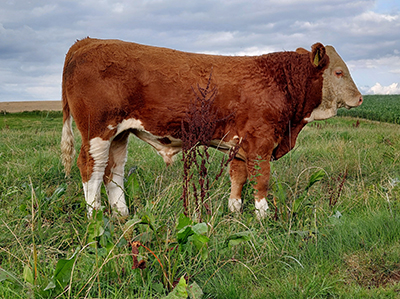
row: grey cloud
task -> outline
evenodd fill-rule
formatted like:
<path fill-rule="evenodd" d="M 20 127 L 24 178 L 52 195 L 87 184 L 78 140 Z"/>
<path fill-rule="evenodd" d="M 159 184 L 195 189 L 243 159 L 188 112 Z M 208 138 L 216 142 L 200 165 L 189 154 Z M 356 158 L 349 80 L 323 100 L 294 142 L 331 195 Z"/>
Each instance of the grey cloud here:
<path fill-rule="evenodd" d="M 327 0 L 271 0 L 267 1 L 251 0 L 210 0 L 198 1 L 164 0 L 128 1 L 94 0 L 14 1 L 8 0 L 0 9 L 0 101 L 9 98 L 19 98 L 40 97 L 41 90 L 49 90 L 43 93 L 43 98 L 58 99 L 63 61 L 68 48 L 77 40 L 88 36 L 102 38 L 115 38 L 147 44 L 174 48 L 179 50 L 220 54 L 260 54 L 270 51 L 293 50 L 300 46 L 309 49 L 312 44 L 318 41 L 334 45 L 344 59 L 353 61 L 356 66 L 357 61 L 375 60 L 379 64 L 379 58 L 391 55 L 399 57 L 400 42 L 398 38 L 400 23 L 400 12 L 396 10 L 374 12 L 378 1 L 368 0 L 355 1 L 339 0 L 335 1 Z M 355 77 L 364 85 L 374 86 L 373 73 L 355 67 Z M 386 81 L 400 82 L 400 74 L 385 66 L 384 71 L 388 73 Z"/>

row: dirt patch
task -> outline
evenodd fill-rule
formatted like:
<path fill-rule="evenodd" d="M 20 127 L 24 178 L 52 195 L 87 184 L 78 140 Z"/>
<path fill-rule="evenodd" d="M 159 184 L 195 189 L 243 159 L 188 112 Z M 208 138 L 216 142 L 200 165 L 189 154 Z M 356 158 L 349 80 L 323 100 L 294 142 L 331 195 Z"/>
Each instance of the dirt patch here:
<path fill-rule="evenodd" d="M 25 101 L 23 102 L 0 102 L 0 111 L 12 113 L 18 112 L 31 111 L 61 111 L 62 109 L 61 101 Z"/>
<path fill-rule="evenodd" d="M 398 284 L 400 281 L 400 264 L 396 262 L 390 261 L 393 259 L 387 259 L 386 253 L 384 253 L 379 257 L 373 257 L 366 253 L 359 254 L 354 254 L 345 256 L 345 261 L 348 267 L 347 271 L 352 279 L 357 282 L 360 286 L 369 288 L 374 287 L 385 287 L 389 284 Z"/>

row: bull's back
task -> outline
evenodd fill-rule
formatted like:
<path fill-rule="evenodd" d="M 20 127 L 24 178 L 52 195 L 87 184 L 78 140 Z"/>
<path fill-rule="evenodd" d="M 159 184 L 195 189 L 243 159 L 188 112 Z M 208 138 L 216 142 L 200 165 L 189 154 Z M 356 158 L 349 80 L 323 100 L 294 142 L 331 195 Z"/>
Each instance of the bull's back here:
<path fill-rule="evenodd" d="M 218 86 L 222 86 L 243 81 L 254 66 L 254 59 L 250 57 L 237 57 L 188 53 L 170 49 L 143 45 L 115 40 L 101 40 L 86 38 L 73 45 L 67 55 L 64 71 L 64 80 L 69 80 L 72 76 L 74 81 L 84 81 L 90 84 L 82 84 L 82 88 L 89 88 L 96 82 L 100 82 L 106 86 L 119 85 L 120 89 L 124 87 L 128 89 L 135 88 L 149 88 L 148 93 L 158 93 L 165 96 L 169 93 L 187 93 L 198 84 L 202 86 L 207 83 L 210 73 L 213 72 L 213 83 Z M 178 94 L 169 94 L 175 98 Z M 163 98 L 160 102 L 166 102 Z"/>
<path fill-rule="evenodd" d="M 123 119 L 130 118 L 140 119 L 147 123 L 149 118 L 153 119 L 151 125 L 154 126 L 154 119 L 157 119 L 157 127 L 169 126 L 171 123 L 178 124 L 187 110 L 189 103 L 195 96 L 192 88 L 197 89 L 197 84 L 205 88 L 212 72 L 212 85 L 218 87 L 218 96 L 215 103 L 218 109 L 228 114 L 235 109 L 235 103 L 239 101 L 245 80 L 251 80 L 250 75 L 254 77 L 254 59 L 250 57 L 238 57 L 211 55 L 189 53 L 163 48 L 148 46 L 116 40 L 100 40 L 87 38 L 78 42 L 72 46 L 67 55 L 64 69 L 63 82 L 63 88 L 70 103 L 72 113 L 79 127 L 79 120 L 76 116 L 86 122 L 89 117 L 88 110 L 92 114 L 91 118 L 99 117 L 101 123 L 117 123 Z"/>

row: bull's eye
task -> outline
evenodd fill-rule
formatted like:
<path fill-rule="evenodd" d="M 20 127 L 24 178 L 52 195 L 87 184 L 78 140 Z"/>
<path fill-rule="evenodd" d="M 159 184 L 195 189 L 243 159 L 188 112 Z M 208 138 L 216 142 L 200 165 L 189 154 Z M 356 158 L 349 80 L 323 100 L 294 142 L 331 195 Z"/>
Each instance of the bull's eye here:
<path fill-rule="evenodd" d="M 336 69 L 335 74 L 337 77 L 342 77 L 343 75 L 343 71 L 341 70 L 337 70 Z"/>

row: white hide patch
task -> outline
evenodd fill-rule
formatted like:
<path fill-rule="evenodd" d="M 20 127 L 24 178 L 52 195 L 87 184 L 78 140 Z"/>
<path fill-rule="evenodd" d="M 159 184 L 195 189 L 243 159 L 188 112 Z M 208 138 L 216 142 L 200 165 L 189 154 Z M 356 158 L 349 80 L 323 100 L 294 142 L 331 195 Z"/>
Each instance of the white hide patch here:
<path fill-rule="evenodd" d="M 89 152 L 92 157 L 94 160 L 94 165 L 93 172 L 104 172 L 104 170 L 108 161 L 110 142 L 109 140 L 104 140 L 99 137 L 96 137 L 90 140 L 90 147 Z"/>
<path fill-rule="evenodd" d="M 117 135 L 122 132 L 128 129 L 136 129 L 141 131 L 145 131 L 145 129 L 143 126 L 141 121 L 133 118 L 129 119 L 125 119 L 120 123 L 117 126 L 117 131 L 115 135 Z"/>
<path fill-rule="evenodd" d="M 266 218 L 267 214 L 267 210 L 269 209 L 268 204 L 265 198 L 260 199 L 262 200 L 256 200 L 255 202 L 255 206 L 256 212 L 255 210 L 256 215 L 259 220 L 262 219 Z"/>
<path fill-rule="evenodd" d="M 109 201 L 115 215 L 124 217 L 129 215 L 129 211 L 126 204 L 124 190 L 124 169 L 127 158 L 127 153 L 128 137 L 125 141 L 121 142 L 117 142 L 115 141 L 111 143 L 110 151 L 110 155 L 112 155 L 115 165 L 111 170 L 112 176 L 112 180 L 105 185 Z"/>
<path fill-rule="evenodd" d="M 228 207 L 231 212 L 240 212 L 242 204 L 242 200 L 240 198 L 238 199 L 230 198 L 228 203 Z"/>
<path fill-rule="evenodd" d="M 84 183 L 83 182 L 83 187 L 85 198 L 87 205 L 87 214 L 88 218 L 91 218 L 94 209 L 98 210 L 101 206 L 100 195 L 100 189 L 102 181 L 103 175 L 103 174 L 96 172 L 98 173 L 92 173 L 92 175 L 89 181 Z"/>
<path fill-rule="evenodd" d="M 337 115 L 337 110 L 336 108 L 324 109 L 320 107 L 318 107 L 314 109 L 311 114 L 310 117 L 306 118 L 303 119 L 309 123 L 315 120 L 322 120 L 330 118 Z"/>
<path fill-rule="evenodd" d="M 122 216 L 124 217 L 129 215 L 129 211 L 127 206 L 126 204 L 123 186 L 123 177 L 117 176 L 114 173 L 114 180 L 107 184 L 106 185 L 107 194 L 109 199 L 110 204 L 113 210 L 113 213 L 117 216 Z"/>
<path fill-rule="evenodd" d="M 101 205 L 100 198 L 100 189 L 103 179 L 104 171 L 108 161 L 109 149 L 110 145 L 110 141 L 101 139 L 99 136 L 90 140 L 90 146 L 89 153 L 94 160 L 94 165 L 91 176 L 88 182 L 84 182 L 83 185 L 88 212 L 88 217 L 91 218 L 93 208 L 95 209 L 99 209 Z"/>

